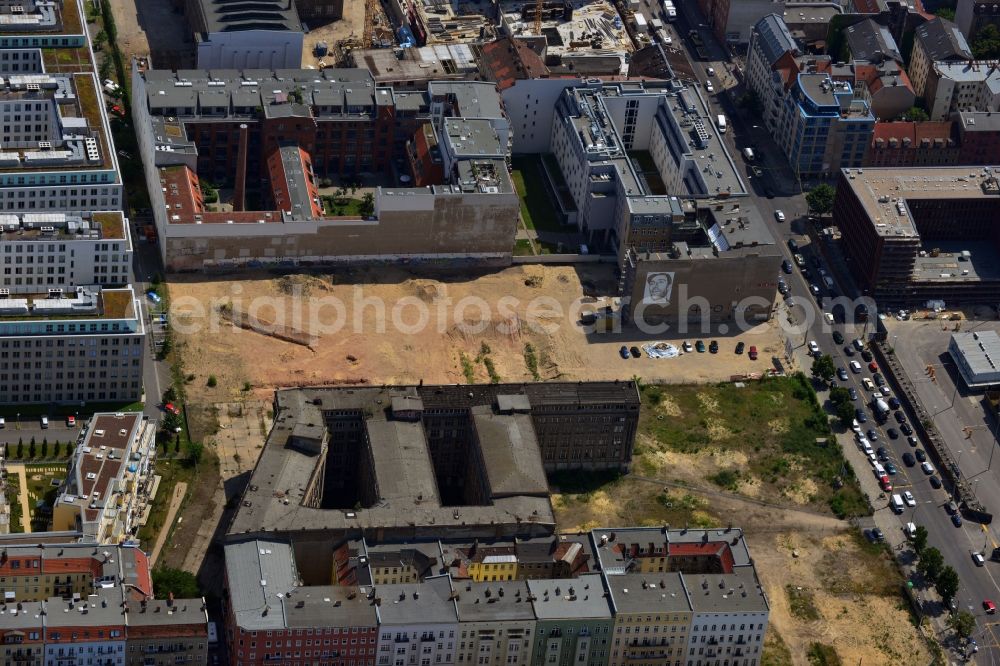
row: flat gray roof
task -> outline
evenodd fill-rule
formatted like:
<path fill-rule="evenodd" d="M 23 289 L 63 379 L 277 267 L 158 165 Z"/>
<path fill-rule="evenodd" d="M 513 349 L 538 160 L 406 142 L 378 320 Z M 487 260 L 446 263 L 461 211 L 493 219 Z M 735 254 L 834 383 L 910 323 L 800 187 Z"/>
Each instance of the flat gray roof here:
<path fill-rule="evenodd" d="M 689 593 L 693 611 L 697 614 L 769 612 L 769 605 L 752 566 L 736 568 L 732 574 L 708 574 L 702 575 L 694 574 L 685 576 L 685 582 Z"/>
<path fill-rule="evenodd" d="M 294 3 L 286 0 L 255 0 L 251 3 L 246 0 L 198 0 L 205 19 L 206 27 L 209 33 L 218 32 L 233 32 L 255 30 L 301 32 L 303 28 Z"/>
<path fill-rule="evenodd" d="M 230 582 L 230 603 L 238 625 L 248 630 L 284 628 L 286 620 L 282 600 L 285 594 L 294 590 L 299 584 L 292 547 L 287 543 L 271 540 L 252 540 L 244 542 L 228 544 L 225 548 L 226 579 Z"/>
<path fill-rule="evenodd" d="M 326 585 L 301 587 L 286 595 L 282 602 L 288 628 L 311 628 L 327 626 L 342 627 L 377 627 L 377 617 L 374 599 L 370 599 L 355 586 Z"/>
<path fill-rule="evenodd" d="M 951 336 L 949 351 L 953 357 L 957 355 L 956 361 L 967 383 L 973 387 L 997 383 L 1000 378 L 1000 337 L 996 330 L 982 330 L 973 332 L 956 333 Z"/>
<path fill-rule="evenodd" d="M 616 612 L 622 614 L 660 612 L 690 612 L 691 607 L 681 574 L 676 572 L 665 572 L 661 573 L 614 575 L 606 577 Z"/>
<path fill-rule="evenodd" d="M 485 463 L 486 472 L 492 496 L 523 495 L 548 496 L 548 484 L 535 431 L 529 414 L 494 414 L 490 406 L 479 406 L 472 409 L 473 422 Z"/>
<path fill-rule="evenodd" d="M 457 596 L 458 617 L 461 622 L 497 622 L 523 620 L 534 620 L 534 611 L 529 598 L 529 588 L 526 581 L 484 582 L 454 581 L 453 585 Z"/>
<path fill-rule="evenodd" d="M 381 600 L 380 605 L 376 606 L 380 624 L 438 624 L 457 623 L 458 619 L 455 601 L 450 598 L 452 592 L 449 576 L 437 576 L 426 579 L 423 583 L 386 585 L 375 586 L 376 597 Z"/>
<path fill-rule="evenodd" d="M 526 581 L 534 599 L 533 606 L 537 620 L 612 619 L 611 609 L 605 596 L 601 576 L 595 573 L 568 579 L 535 579 Z"/>
<path fill-rule="evenodd" d="M 425 440 L 422 424 L 418 422 L 388 421 L 377 419 L 370 419 L 365 422 L 372 451 L 379 497 L 383 505 L 395 503 L 412 504 L 426 501 L 430 503 L 440 502 L 436 486 L 434 469 Z"/>

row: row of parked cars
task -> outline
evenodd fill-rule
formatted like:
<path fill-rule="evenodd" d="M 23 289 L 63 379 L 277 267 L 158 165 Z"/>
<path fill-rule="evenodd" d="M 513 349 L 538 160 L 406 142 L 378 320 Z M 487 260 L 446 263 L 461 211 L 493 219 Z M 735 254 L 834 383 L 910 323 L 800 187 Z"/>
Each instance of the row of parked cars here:
<path fill-rule="evenodd" d="M 693 344 L 686 340 L 682 345 L 682 350 L 686 353 L 690 353 L 696 350 L 700 353 L 708 352 L 714 354 L 718 353 L 719 349 L 719 343 L 713 339 L 707 347 L 703 340 L 698 340 Z M 631 358 L 640 358 L 642 355 L 641 349 L 635 346 L 629 347 L 623 344 L 619 350 L 619 354 L 623 359 L 627 360 Z M 751 360 L 756 360 L 758 357 L 758 350 L 754 344 L 749 347 L 748 355 Z M 739 341 L 734 350 L 735 354 L 739 355 L 743 354 L 746 349 L 745 342 Z"/>

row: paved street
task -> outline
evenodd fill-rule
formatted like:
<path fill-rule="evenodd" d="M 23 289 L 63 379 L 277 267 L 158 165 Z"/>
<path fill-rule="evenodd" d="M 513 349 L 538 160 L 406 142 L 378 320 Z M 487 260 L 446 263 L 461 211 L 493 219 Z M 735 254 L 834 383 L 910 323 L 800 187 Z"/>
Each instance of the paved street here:
<path fill-rule="evenodd" d="M 819 315 L 809 288 L 810 281 L 820 287 L 821 299 L 830 295 L 815 272 L 824 266 L 839 285 L 841 293 L 852 293 L 854 288 L 838 256 L 836 266 L 826 261 L 830 255 L 808 238 L 807 206 L 797 179 L 764 127 L 756 123 L 753 116 L 733 102 L 741 92 L 736 77 L 726 74 L 731 66 L 709 30 L 699 24 L 692 2 L 684 2 L 677 27 L 691 56 L 694 52 L 687 35 L 693 26 L 707 46 L 700 48 L 707 60 L 692 58 L 694 71 L 703 85 L 708 80 L 707 67 L 714 68 L 716 94 L 702 94 L 717 111 L 727 115 L 731 131 L 723 136 L 735 161 L 743 161 L 742 148 L 753 147 L 760 178 L 746 173 L 750 194 L 787 258 L 793 260 L 787 242 L 794 237 L 812 274 L 807 281 L 798 268 L 783 276 L 790 289 L 790 294 L 815 312 L 807 331 L 792 337 L 799 367 L 811 367 L 806 341 L 814 340 L 833 357 L 835 367 L 848 367 L 850 360 L 862 361 L 859 354 L 848 358 L 843 348 L 851 339 L 870 333 L 874 326 L 836 324 L 845 339 L 844 344 L 834 344 L 832 330 Z M 883 426 L 877 424 L 866 404 L 871 398 L 860 380 L 871 375 L 864 362 L 861 374 L 848 373 L 848 382 L 838 381 L 842 386 L 855 388 L 859 396 L 858 404 L 869 416 L 865 429 L 873 428 L 879 440 L 872 447 L 885 446 L 889 457 L 899 472 L 891 478 L 895 492 L 911 491 L 917 504 L 898 515 L 889 508 L 889 497 L 881 492 L 868 459 L 855 444 L 851 431 L 837 435 L 839 442 L 876 510 L 871 524 L 881 526 L 891 547 L 904 549 L 903 525 L 911 521 L 928 529 L 930 545 L 937 547 L 962 579 L 957 604 L 978 616 L 978 663 L 991 663 L 1000 657 L 1000 643 L 981 606 L 984 599 L 1000 600 L 1000 589 L 992 562 L 983 567 L 975 566 L 970 552 L 992 547 L 993 534 L 979 525 L 965 520 L 961 528 L 954 527 L 943 507 L 951 499 L 946 489 L 933 489 L 919 466 L 907 467 L 902 461 L 903 454 L 912 450 L 905 437 L 890 439 L 886 428 L 899 429 L 893 417 Z M 949 442 L 965 442 L 960 424 L 982 423 L 981 409 L 977 421 L 975 404 L 961 398 L 956 401 L 954 425 L 943 426 L 942 433 Z M 978 433 L 959 464 L 968 476 L 986 469 L 990 447 L 985 445 L 989 433 Z M 979 493 L 986 507 L 1000 507 L 1000 486 L 992 478 L 988 484 L 979 484 Z M 930 400 L 927 406 L 947 404 L 943 396 L 924 396 L 924 392 L 942 391 L 940 385 L 917 384 L 921 400 Z M 926 601 L 927 595 L 918 590 L 925 612 L 937 615 L 939 629 L 945 618 L 939 603 Z M 801 305 L 781 309 L 780 315 L 799 325 L 807 314 Z M 778 223 L 774 211 L 783 210 L 787 222 Z M 820 391 L 820 400 L 828 400 L 828 391 Z M 904 404 L 909 419 L 913 412 Z M 904 354 L 900 358 L 917 358 Z M 1000 473 L 1000 456 L 996 463 Z"/>

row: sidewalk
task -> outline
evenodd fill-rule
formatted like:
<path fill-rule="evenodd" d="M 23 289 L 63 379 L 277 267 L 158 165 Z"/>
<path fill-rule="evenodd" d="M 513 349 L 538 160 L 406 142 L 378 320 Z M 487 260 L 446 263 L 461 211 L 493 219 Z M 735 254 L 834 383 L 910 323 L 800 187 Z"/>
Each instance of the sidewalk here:
<path fill-rule="evenodd" d="M 178 511 L 186 493 L 187 484 L 184 482 L 178 482 L 175 487 L 170 503 L 164 524 L 161 528 L 156 541 L 149 558 L 150 568 L 154 567 L 160 553 L 169 535 Z"/>

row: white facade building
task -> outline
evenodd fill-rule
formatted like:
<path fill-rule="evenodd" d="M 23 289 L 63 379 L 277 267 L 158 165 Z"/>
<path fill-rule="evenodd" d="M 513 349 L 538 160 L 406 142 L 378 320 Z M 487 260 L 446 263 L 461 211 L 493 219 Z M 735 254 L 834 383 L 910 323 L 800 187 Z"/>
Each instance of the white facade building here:
<path fill-rule="evenodd" d="M 32 294 L 58 288 L 69 292 L 77 285 L 99 285 L 103 287 L 120 287 L 128 284 L 133 249 L 125 218 L 121 212 L 103 212 L 85 216 L 57 213 L 0 214 L 0 288 L 8 290 L 8 294 Z"/>
<path fill-rule="evenodd" d="M 974 62 L 935 62 L 929 71 L 925 91 L 925 100 L 931 120 L 946 120 L 955 111 L 1000 111 L 1000 64 L 993 62 L 972 61 Z"/>
<path fill-rule="evenodd" d="M 376 587 L 379 630 L 377 666 L 425 666 L 454 665 L 456 657 L 458 618 L 455 602 L 452 598 L 450 578 L 446 575 L 427 578 L 423 583 L 385 585 Z"/>

